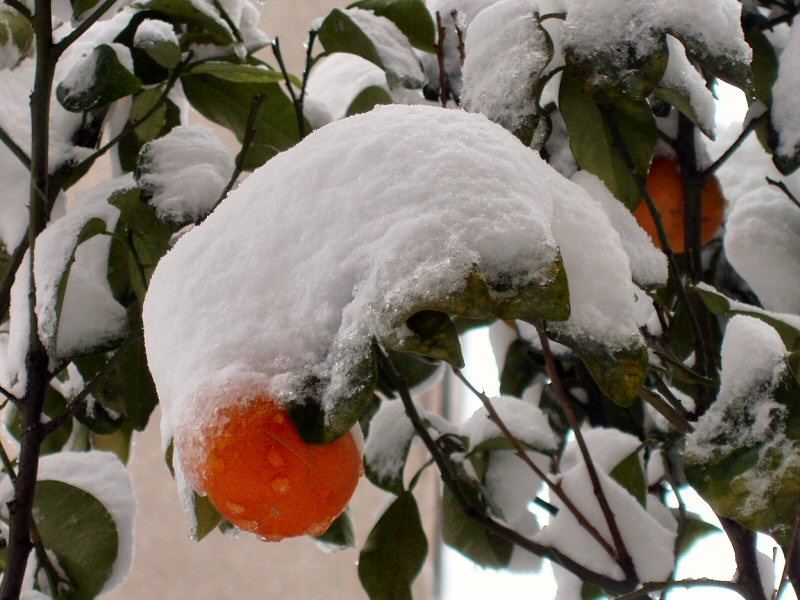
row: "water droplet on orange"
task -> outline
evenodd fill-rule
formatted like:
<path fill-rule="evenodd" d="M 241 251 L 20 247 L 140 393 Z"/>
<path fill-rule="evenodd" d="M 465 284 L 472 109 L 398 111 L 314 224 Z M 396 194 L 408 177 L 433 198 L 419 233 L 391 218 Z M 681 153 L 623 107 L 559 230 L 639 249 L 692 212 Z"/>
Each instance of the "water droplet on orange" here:
<path fill-rule="evenodd" d="M 288 492 L 291 488 L 291 485 L 288 479 L 284 477 L 277 477 L 271 481 L 271 487 L 275 492 L 283 494 Z"/>
<path fill-rule="evenodd" d="M 284 466 L 285 462 L 283 458 L 279 452 L 275 451 L 272 451 L 268 454 L 267 459 L 269 463 L 272 467 L 279 467 Z"/>

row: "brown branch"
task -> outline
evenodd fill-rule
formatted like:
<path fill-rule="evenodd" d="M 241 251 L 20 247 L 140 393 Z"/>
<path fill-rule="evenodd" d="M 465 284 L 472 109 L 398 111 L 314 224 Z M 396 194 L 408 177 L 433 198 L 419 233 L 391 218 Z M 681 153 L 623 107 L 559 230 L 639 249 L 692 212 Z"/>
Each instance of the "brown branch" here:
<path fill-rule="evenodd" d="M 797 587 L 796 576 L 798 569 L 797 563 L 798 559 L 797 547 L 798 543 L 798 535 L 800 532 L 800 505 L 796 510 L 790 541 L 788 548 L 783 549 L 785 562 L 784 568 L 773 595 L 773 600 L 777 600 L 786 584 L 791 578 L 793 581 L 793 587 Z M 796 589 L 796 592 L 800 591 Z"/>
<path fill-rule="evenodd" d="M 419 414 L 411 397 L 406 379 L 375 341 L 373 347 L 378 359 L 379 364 L 383 371 L 394 383 L 404 407 L 406 414 L 431 455 L 439 470 L 442 481 L 458 502 L 462 509 L 469 518 L 487 530 L 531 553 L 556 563 L 571 572 L 578 577 L 611 593 L 624 593 L 630 590 L 632 586 L 630 582 L 616 580 L 590 570 L 553 548 L 536 543 L 493 518 L 471 502 L 463 490 L 449 458 L 445 456 L 431 436 L 425 424 Z"/>
<path fill-rule="evenodd" d="M 458 23 L 458 11 L 454 9 L 451 13 L 458 42 L 458 49 L 461 67 L 463 68 L 466 56 L 465 45 L 465 39 L 464 32 Z"/>
<path fill-rule="evenodd" d="M 684 434 L 691 433 L 694 429 L 690 422 L 668 402 L 657 393 L 643 387 L 640 394 L 643 399 L 673 425 L 678 431 Z"/>
<path fill-rule="evenodd" d="M 795 196 L 784 182 L 775 180 L 767 176 L 765 179 L 769 184 L 778 188 L 782 191 L 793 204 L 800 208 L 800 200 Z"/>
<path fill-rule="evenodd" d="M 764 114 L 750 120 L 750 121 L 737 138 L 723 153 L 719 158 L 699 174 L 700 181 L 705 181 L 709 178 L 733 155 L 759 123 L 764 119 Z"/>
<path fill-rule="evenodd" d="M 739 586 L 739 593 L 748 600 L 767 600 L 764 594 L 758 567 L 755 542 L 756 540 L 755 533 L 746 529 L 731 519 L 720 517 L 720 522 L 733 547 L 737 569 L 736 581 Z"/>
<path fill-rule="evenodd" d="M 436 13 L 436 21 L 438 36 L 436 46 L 436 53 L 439 72 L 440 98 L 442 107 L 446 108 L 449 100 L 449 88 L 445 65 L 445 50 L 444 43 L 447 33 L 442 21 L 441 14 L 438 10 Z"/>
<path fill-rule="evenodd" d="M 85 19 L 73 30 L 59 41 L 53 48 L 54 57 L 59 57 L 65 50 L 75 42 L 93 25 L 118 1 L 116 0 L 105 0 L 102 4 Z"/>
<path fill-rule="evenodd" d="M 555 396 L 572 430 L 584 461 L 593 489 L 594 494 L 602 511 L 615 547 L 617 560 L 627 579 L 631 581 L 637 581 L 637 574 L 631 557 L 622 538 L 614 513 L 609 504 L 581 430 L 580 425 L 556 368 L 552 353 L 547 336 L 541 329 L 537 328 L 545 360 L 546 369 L 556 392 Z"/>
<path fill-rule="evenodd" d="M 508 428 L 499 415 L 488 397 L 473 386 L 458 368 L 452 366 L 452 371 L 483 404 L 486 409 L 490 419 L 496 424 L 506 438 L 513 446 L 516 454 L 539 478 L 543 480 L 550 490 L 559 498 L 585 531 L 602 547 L 611 558 L 616 560 L 616 554 L 614 549 L 588 520 L 564 491 L 560 484 L 556 483 L 544 472 L 536 464 L 528 455 L 524 447 Z"/>
<path fill-rule="evenodd" d="M 28 248 L 28 235 L 26 234 L 17 247 L 11 255 L 9 264 L 7 269 L 0 284 L 0 322 L 4 321 L 9 310 L 10 302 L 10 294 L 15 278 L 17 272 Z"/>
<path fill-rule="evenodd" d="M 28 155 L 13 139 L 5 130 L 4 128 L 0 127 L 0 140 L 19 160 L 25 167 L 26 169 L 30 170 L 31 163 Z"/>

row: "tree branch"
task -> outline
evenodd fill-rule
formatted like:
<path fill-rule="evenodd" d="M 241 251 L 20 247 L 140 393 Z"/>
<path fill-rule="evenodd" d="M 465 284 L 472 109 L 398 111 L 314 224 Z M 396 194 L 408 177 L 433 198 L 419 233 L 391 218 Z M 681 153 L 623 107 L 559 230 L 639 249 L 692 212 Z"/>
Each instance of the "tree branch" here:
<path fill-rule="evenodd" d="M 446 30 L 442 22 L 441 14 L 438 10 L 436 13 L 437 41 L 435 46 L 439 73 L 440 99 L 442 107 L 446 108 L 449 98 L 449 88 L 447 75 L 445 65 L 445 51 L 444 44 L 446 37 Z"/>
<path fill-rule="evenodd" d="M 639 394 L 643 399 L 666 419 L 680 432 L 684 434 L 691 433 L 694 429 L 690 422 L 669 403 L 658 394 L 644 387 Z"/>
<path fill-rule="evenodd" d="M 798 554 L 797 550 L 798 542 L 798 535 L 800 532 L 800 505 L 796 510 L 790 541 L 788 548 L 783 548 L 785 563 L 782 573 L 772 597 L 775 600 L 780 597 L 783 589 L 789 580 L 791 579 L 796 592 L 800 592 L 798 589 L 798 572 L 800 568 L 798 565 Z"/>
<path fill-rule="evenodd" d="M 0 323 L 5 320 L 9 310 L 10 300 L 10 292 L 14 282 L 16 274 L 20 266 L 28 248 L 28 235 L 26 234 L 12 254 L 10 258 L 10 262 L 6 271 L 0 284 Z"/>
<path fill-rule="evenodd" d="M 609 504 L 581 430 L 580 425 L 556 368 L 552 353 L 547 336 L 541 329 L 537 329 L 545 360 L 546 369 L 556 391 L 556 397 L 565 416 L 572 430 L 584 461 L 593 489 L 594 494 L 602 511 L 615 547 L 617 560 L 628 581 L 637 581 L 638 577 L 631 557 L 627 550 L 616 521 L 615 515 Z"/>
<path fill-rule="evenodd" d="M 764 116 L 760 116 L 752 119 L 750 121 L 737 138 L 723 153 L 720 157 L 698 175 L 703 182 L 709 178 L 733 155 L 759 123 L 763 120 Z"/>
<path fill-rule="evenodd" d="M 280 47 L 279 39 L 276 37 L 272 44 L 273 53 L 278 63 L 281 72 L 284 78 L 285 85 L 288 91 L 295 110 L 298 128 L 301 139 L 305 137 L 306 133 L 304 110 L 304 105 L 307 83 L 313 61 L 312 57 L 313 47 L 317 34 L 313 29 L 309 31 L 308 42 L 306 46 L 306 53 L 304 74 L 301 82 L 299 96 L 295 91 L 292 80 L 284 61 Z"/>
<path fill-rule="evenodd" d="M 105 0 L 91 15 L 81 22 L 78 26 L 65 36 L 54 46 L 53 50 L 55 57 L 59 57 L 64 51 L 76 41 L 93 25 L 118 1 L 116 0 Z"/>
<path fill-rule="evenodd" d="M 373 346 L 377 355 L 380 367 L 396 386 L 408 417 L 431 455 L 439 470 L 443 483 L 452 493 L 467 516 L 478 524 L 502 538 L 534 554 L 558 564 L 583 580 L 593 584 L 611 593 L 626 593 L 633 586 L 628 582 L 613 579 L 590 570 L 553 548 L 541 545 L 531 540 L 487 515 L 481 508 L 472 504 L 464 493 L 449 460 L 441 451 L 431 436 L 418 412 L 410 395 L 408 385 L 403 375 L 399 373 L 391 360 L 374 341 Z"/>
<path fill-rule="evenodd" d="M 784 182 L 775 180 L 767 176 L 765 179 L 769 184 L 778 188 L 787 196 L 787 198 L 799 208 L 800 208 L 800 200 L 795 196 Z"/>
<path fill-rule="evenodd" d="M 620 596 L 616 596 L 615 600 L 634 600 L 640 598 L 647 597 L 648 593 L 652 592 L 677 588 L 710 587 L 719 587 L 728 589 L 741 594 L 738 584 L 731 581 L 717 580 L 702 578 L 697 579 L 689 579 L 658 582 L 648 582 L 643 584 L 634 591 Z"/>
<path fill-rule="evenodd" d="M 528 455 L 524 447 L 508 428 L 499 415 L 488 397 L 473 386 L 458 368 L 452 367 L 453 372 L 484 405 L 490 418 L 498 427 L 514 448 L 516 454 L 539 478 L 543 480 L 550 490 L 563 502 L 565 506 L 587 532 L 606 552 L 611 558 L 616 560 L 616 554 L 614 549 L 588 520 L 564 491 L 560 485 L 551 480 L 549 476 L 539 468 Z"/>
<path fill-rule="evenodd" d="M 21 148 L 5 130 L 0 125 L 0 140 L 20 161 L 24 165 L 26 169 L 30 170 L 31 164 L 30 159 L 26 152 Z"/>
<path fill-rule="evenodd" d="M 720 522 L 733 547 L 737 569 L 736 582 L 742 596 L 748 600 L 767 600 L 764 594 L 757 562 L 755 542 L 755 534 L 732 520 L 725 517 L 720 517 Z"/>

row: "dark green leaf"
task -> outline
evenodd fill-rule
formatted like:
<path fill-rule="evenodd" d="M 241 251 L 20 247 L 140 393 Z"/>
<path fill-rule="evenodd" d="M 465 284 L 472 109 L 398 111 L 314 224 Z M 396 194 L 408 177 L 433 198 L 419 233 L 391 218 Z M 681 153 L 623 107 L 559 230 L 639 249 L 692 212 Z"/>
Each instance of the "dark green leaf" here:
<path fill-rule="evenodd" d="M 768 107 L 772 105 L 772 87 L 777 77 L 778 67 L 778 59 L 771 43 L 760 26 L 755 25 L 745 29 L 745 39 L 753 51 L 752 68 L 753 84 L 756 98 L 762 102 Z"/>
<path fill-rule="evenodd" d="M 66 573 L 74 590 L 63 596 L 70 600 L 89 600 L 96 597 L 111 574 L 118 552 L 119 538 L 114 520 L 100 501 L 86 491 L 60 481 L 44 480 L 37 483 L 33 513 L 44 547 L 55 553 L 59 565 Z"/>
<path fill-rule="evenodd" d="M 676 550 L 676 556 L 679 557 L 691 549 L 692 546 L 702 538 L 714 533 L 722 533 L 721 529 L 703 520 L 699 515 L 690 512 L 686 514 L 683 532 Z M 675 519 L 680 519 L 680 514 L 677 508 L 672 510 Z"/>
<path fill-rule="evenodd" d="M 133 5 L 137 8 L 156 11 L 177 22 L 189 25 L 192 33 L 192 41 L 196 43 L 206 43 L 220 45 L 228 45 L 234 42 L 235 38 L 229 26 L 225 25 L 218 11 L 201 10 L 199 6 L 208 6 L 208 4 L 199 5 L 189 0 L 150 0 Z"/>
<path fill-rule="evenodd" d="M 105 434 L 91 433 L 91 449 L 113 452 L 119 459 L 122 463 L 127 464 L 130 457 L 132 435 L 133 431 L 132 425 L 126 421 L 121 427 L 111 434 Z"/>
<path fill-rule="evenodd" d="M 151 58 L 159 65 L 167 69 L 172 69 L 180 63 L 181 59 L 181 48 L 173 41 L 162 40 L 152 43 L 140 47 L 147 53 L 147 55 Z"/>
<path fill-rule="evenodd" d="M 58 86 L 56 92 L 57 99 L 68 110 L 74 112 L 89 112 L 106 106 L 121 98 L 134 94 L 141 88 L 141 81 L 120 63 L 116 51 L 109 45 L 103 44 L 96 47 L 90 56 L 85 58 L 70 71 L 68 78 L 78 70 L 81 75 L 75 77 L 81 84 L 78 89 L 72 89 L 65 86 L 62 81 Z M 90 83 L 84 84 L 82 78 L 90 78 Z"/>
<path fill-rule="evenodd" d="M 192 502 L 195 521 L 192 525 L 190 534 L 195 541 L 201 541 L 219 525 L 222 520 L 222 517 L 207 497 L 198 495 L 196 492 L 192 492 Z"/>
<path fill-rule="evenodd" d="M 635 101 L 623 98 L 614 103 L 602 106 L 596 103 L 584 90 L 578 81 L 569 71 L 565 71 L 560 85 L 559 98 L 559 107 L 566 124 L 571 148 L 581 168 L 598 176 L 615 196 L 633 211 L 641 200 L 640 188 L 625 159 L 625 155 L 617 145 L 612 127 L 616 126 L 627 153 L 632 159 L 639 177 L 646 179 L 652 154 L 657 138 L 657 130 L 655 120 L 647 102 L 643 100 Z"/>
<path fill-rule="evenodd" d="M 459 340 L 454 324 L 446 314 L 431 310 L 425 310 L 416 313 L 407 319 L 406 324 L 408 328 L 414 335 L 413 342 L 408 342 L 408 350 L 427 356 L 443 360 L 457 367 L 463 367 L 464 363 Z"/>
<path fill-rule="evenodd" d="M 0 48 L 4 48 L 13 47 L 21 58 L 31 55 L 33 50 L 33 29 L 28 19 L 17 11 L 3 6 L 0 10 Z"/>
<path fill-rule="evenodd" d="M 392 21 L 406 36 L 414 47 L 427 52 L 435 53 L 435 39 L 436 35 L 434 22 L 428 9 L 422 0 L 362 0 L 351 4 L 348 8 L 356 7 L 371 11 Z"/>
<path fill-rule="evenodd" d="M 690 99 L 681 90 L 659 87 L 654 91 L 654 95 L 675 108 L 688 118 L 708 137 L 714 139 L 714 131 L 705 127 L 705 123 L 699 119 Z"/>
<path fill-rule="evenodd" d="M 421 569 L 427 554 L 428 546 L 415 499 L 411 493 L 404 493 L 397 498 L 382 515 L 371 532 L 359 556 L 358 571 L 361 582 L 371 600 L 411 600 L 411 584 Z"/>
<path fill-rule="evenodd" d="M 352 522 L 346 509 L 331 525 L 325 533 L 314 538 L 319 542 L 327 549 L 334 549 L 339 550 L 355 546 L 355 534 Z"/>
<path fill-rule="evenodd" d="M 442 539 L 444 543 L 479 565 L 489 568 L 502 568 L 508 565 L 513 551 L 513 545 L 509 542 L 490 532 L 474 521 L 465 513 L 455 497 L 446 487 L 443 494 L 442 511 Z M 472 490 L 475 500 L 478 496 L 476 490 Z"/>
<path fill-rule="evenodd" d="M 612 478 L 629 492 L 642 506 L 646 506 L 647 488 L 646 481 L 639 456 L 639 451 L 638 449 L 629 455 L 617 465 L 613 469 L 610 474 Z"/>
<path fill-rule="evenodd" d="M 368 112 L 377 106 L 392 104 L 393 101 L 391 96 L 383 87 L 377 86 L 369 86 L 360 92 L 350 104 L 346 112 L 346 116 L 351 116 Z"/>
<path fill-rule="evenodd" d="M 500 392 L 504 395 L 511 395 L 520 398 L 539 370 L 534 362 L 530 353 L 530 344 L 520 339 L 516 339 L 511 342 L 506 352 L 505 360 L 500 377 Z"/>
<path fill-rule="evenodd" d="M 262 66 L 247 64 L 237 64 L 221 61 L 207 61 L 194 65 L 186 74 L 199 75 L 209 75 L 221 80 L 237 83 L 269 84 L 283 82 L 283 75 L 279 72 Z"/>

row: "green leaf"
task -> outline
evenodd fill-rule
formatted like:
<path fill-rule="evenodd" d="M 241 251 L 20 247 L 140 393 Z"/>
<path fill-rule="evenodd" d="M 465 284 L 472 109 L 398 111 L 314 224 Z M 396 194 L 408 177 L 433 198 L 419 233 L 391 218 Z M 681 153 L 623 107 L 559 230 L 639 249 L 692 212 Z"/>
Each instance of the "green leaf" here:
<path fill-rule="evenodd" d="M 194 517 L 194 521 L 191 526 L 190 536 L 196 541 L 201 541 L 219 525 L 222 520 L 222 517 L 207 497 L 198 495 L 194 490 L 192 493 L 192 505 Z"/>
<path fill-rule="evenodd" d="M 151 0 L 143 2 L 135 3 L 134 8 L 157 11 L 177 22 L 187 24 L 191 33 L 192 43 L 205 43 L 219 45 L 228 45 L 235 42 L 235 37 L 231 29 L 223 20 L 217 10 L 201 10 L 200 6 L 209 6 L 194 3 L 190 0 Z"/>
<path fill-rule="evenodd" d="M 318 32 L 319 38 L 328 54 L 339 52 L 355 54 L 373 63 L 385 71 L 390 86 L 400 85 L 409 88 L 421 88 L 425 81 L 421 68 L 411 71 L 393 69 L 395 65 L 404 62 L 418 65 L 418 61 L 410 46 L 395 45 L 384 52 L 406 54 L 405 61 L 395 61 L 384 63 L 381 54 L 378 40 L 373 39 L 368 32 L 361 28 L 346 10 L 336 8 L 332 11 L 323 22 Z"/>
<path fill-rule="evenodd" d="M 660 87 L 654 91 L 654 95 L 675 108 L 694 123 L 709 139 L 714 139 L 714 131 L 706 128 L 704 122 L 699 119 L 689 97 L 679 90 Z"/>
<path fill-rule="evenodd" d="M 474 521 L 465 513 L 455 497 L 449 489 L 445 488 L 443 493 L 442 510 L 442 539 L 444 543 L 479 565 L 488 568 L 502 568 L 508 566 L 513 550 L 513 545 L 507 541 L 490 532 Z M 478 497 L 477 489 L 471 488 L 470 492 L 476 502 Z M 468 488 L 465 484 L 461 488 Z"/>
<path fill-rule="evenodd" d="M 646 504 L 647 488 L 646 481 L 639 456 L 639 450 L 637 449 L 616 465 L 610 474 L 613 479 L 623 487 L 644 507 Z"/>
<path fill-rule="evenodd" d="M 756 23 L 745 29 L 745 39 L 753 51 L 752 68 L 753 85 L 756 98 L 762 102 L 768 107 L 772 105 L 772 88 L 778 73 L 778 59 L 774 49 L 761 27 Z"/>
<path fill-rule="evenodd" d="M 19 59 L 32 55 L 34 34 L 33 29 L 28 19 L 17 11 L 3 6 L 0 10 L 0 48 L 4 49 L 13 47 L 18 54 Z M 6 65 L 6 68 L 16 66 L 14 65 Z"/>
<path fill-rule="evenodd" d="M 84 242 L 99 234 L 106 233 L 106 224 L 102 219 L 96 218 L 90 218 L 82 227 L 75 239 L 60 278 L 56 294 L 55 315 L 54 323 L 52 329 L 55 333 L 53 338 L 45 341 L 51 356 L 57 356 L 62 359 L 69 358 L 58 354 L 57 344 L 61 313 L 68 283 L 69 276 L 78 246 Z"/>
<path fill-rule="evenodd" d="M 63 81 L 56 89 L 57 100 L 68 110 L 74 112 L 90 112 L 109 105 L 117 100 L 136 93 L 141 87 L 141 81 L 120 63 L 116 52 L 110 45 L 102 44 L 95 48 L 91 55 L 85 58 L 68 73 L 67 80 L 77 81 L 80 86 L 74 89 L 66 86 Z"/>
<path fill-rule="evenodd" d="M 414 314 L 407 319 L 406 324 L 409 330 L 414 334 L 413 341 L 409 342 L 410 350 L 428 357 L 440 359 L 460 368 L 464 366 L 463 358 L 457 332 L 453 323 L 446 314 L 431 310 L 424 310 Z"/>
<path fill-rule="evenodd" d="M 130 457 L 131 445 L 133 429 L 130 423 L 126 422 L 121 427 L 111 434 L 107 434 L 91 433 L 91 445 L 92 449 L 112 452 L 117 456 L 122 463 L 127 464 Z"/>
<path fill-rule="evenodd" d="M 111 574 L 118 552 L 119 538 L 114 520 L 102 503 L 86 491 L 59 481 L 44 480 L 37 482 L 33 513 L 44 547 L 56 555 L 60 568 L 64 570 L 74 589 L 63 597 L 69 600 L 89 600 L 96 597 Z"/>
<path fill-rule="evenodd" d="M 700 64 L 703 71 L 711 74 L 735 86 L 749 94 L 752 88 L 752 76 L 750 63 L 743 61 L 741 56 L 735 56 L 724 49 L 718 50 L 708 44 L 706 39 L 701 36 L 696 37 L 677 30 L 667 31 L 682 42 L 690 58 Z"/>
<path fill-rule="evenodd" d="M 530 354 L 530 344 L 521 339 L 516 339 L 511 342 L 506 352 L 505 360 L 500 377 L 500 393 L 504 395 L 510 395 L 521 398 L 523 393 L 532 381 L 535 374 L 539 371 Z"/>
<path fill-rule="evenodd" d="M 259 65 L 245 64 L 237 64 L 221 61 L 207 61 L 194 65 L 186 74 L 199 75 L 205 74 L 224 81 L 239 83 L 266 84 L 283 82 L 284 78 L 280 72 Z"/>
<path fill-rule="evenodd" d="M 192 106 L 206 118 L 232 131 L 241 143 L 245 137 L 247 123 L 254 97 L 264 93 L 265 99 L 257 116 L 254 140 L 249 149 L 244 164 L 245 169 L 252 170 L 263 164 L 278 153 L 292 146 L 300 140 L 300 136 L 294 106 L 278 83 L 261 81 L 238 81 L 237 78 L 256 77 L 253 70 L 243 71 L 240 65 L 223 66 L 224 63 L 213 63 L 214 73 L 192 70 L 181 77 L 185 94 Z M 258 77 L 269 78 L 271 72 L 258 69 Z"/>
<path fill-rule="evenodd" d="M 657 138 L 657 131 L 655 119 L 646 100 L 635 101 L 623 98 L 613 104 L 599 105 L 584 91 L 576 77 L 568 70 L 563 73 L 559 94 L 559 107 L 567 127 L 571 149 L 580 167 L 598 176 L 613 194 L 631 210 L 635 209 L 641 199 L 641 192 L 634 175 L 630 170 L 624 154 L 617 146 L 612 127 L 616 126 L 623 143 L 636 168 L 638 176 L 646 180 L 653 151 Z"/>
<path fill-rule="evenodd" d="M 435 41 L 436 35 L 434 22 L 428 9 L 422 0 L 362 0 L 347 6 L 369 10 L 394 22 L 405 35 L 413 46 L 423 51 L 432 53 L 436 52 Z"/>
<path fill-rule="evenodd" d="M 433 360 L 422 356 L 387 350 L 388 355 L 398 372 L 403 375 L 406 383 L 412 389 L 426 381 L 438 371 L 440 365 L 439 361 Z M 394 397 L 397 391 L 390 380 L 382 372 L 378 372 L 378 377 L 377 388 L 388 397 Z"/>
<path fill-rule="evenodd" d="M 355 538 L 355 534 L 352 521 L 346 509 L 331 525 L 324 534 L 314 538 L 327 549 L 334 550 L 339 550 L 347 548 L 354 547 L 356 543 Z"/>
<path fill-rule="evenodd" d="M 708 535 L 715 533 L 722 533 L 721 529 L 705 521 L 698 515 L 687 511 L 683 532 L 676 550 L 676 556 L 679 557 L 689 551 L 694 544 Z M 671 509 L 676 519 L 680 519 L 680 512 L 676 509 Z"/>
<path fill-rule="evenodd" d="M 180 63 L 181 59 L 181 49 L 175 42 L 166 40 L 161 40 L 154 43 L 145 45 L 140 47 L 158 64 L 167 69 L 172 69 Z"/>
<path fill-rule="evenodd" d="M 392 104 L 393 101 L 391 96 L 383 87 L 377 86 L 369 86 L 360 92 L 353 100 L 350 104 L 346 112 L 347 117 L 368 112 L 377 106 Z"/>
<path fill-rule="evenodd" d="M 361 582 L 371 600 L 411 600 L 411 584 L 422 568 L 428 549 L 427 539 L 423 530 L 417 503 L 411 493 L 404 493 L 397 498 L 382 515 L 370 533 L 359 556 L 358 571 Z"/>

